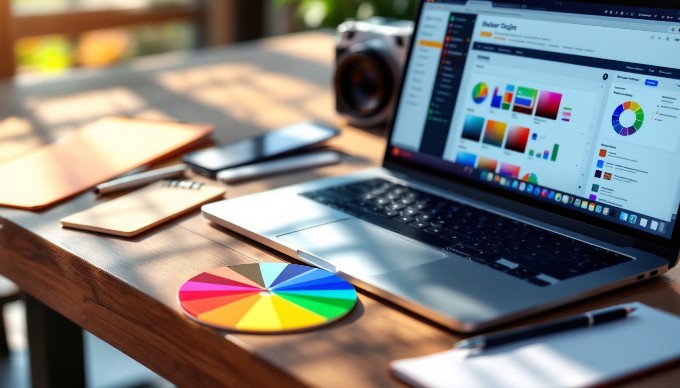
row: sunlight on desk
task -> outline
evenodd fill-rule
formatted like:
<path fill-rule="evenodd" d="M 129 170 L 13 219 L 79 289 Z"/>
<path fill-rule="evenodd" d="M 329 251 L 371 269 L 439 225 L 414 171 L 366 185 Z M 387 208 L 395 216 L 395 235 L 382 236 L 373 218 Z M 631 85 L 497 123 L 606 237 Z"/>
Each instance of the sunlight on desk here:
<path fill-rule="evenodd" d="M 159 84 L 176 93 L 182 93 L 203 105 L 215 108 L 232 118 L 270 129 L 275 129 L 281 125 L 280 117 L 285 117 L 291 122 L 313 119 L 326 121 L 333 120 L 333 114 L 318 115 L 318 106 L 332 106 L 332 100 L 328 90 L 308 81 L 281 73 L 277 73 L 251 65 L 238 62 L 227 64 L 209 66 L 184 70 L 162 72 L 156 79 Z"/>
<path fill-rule="evenodd" d="M 37 133 L 33 132 L 30 122 L 23 118 L 12 116 L 0 121 L 0 162 L 12 159 L 28 151 L 46 143 L 45 139 L 41 138 Z"/>
<path fill-rule="evenodd" d="M 60 125 L 76 123 L 84 123 L 108 115 L 133 114 L 148 104 L 135 91 L 125 87 L 113 87 L 54 97 L 31 97 L 26 104 L 28 108 L 40 122 L 46 125 Z"/>
<path fill-rule="evenodd" d="M 271 52 L 281 53 L 287 55 L 293 55 L 296 57 L 315 62 L 322 65 L 327 65 L 329 60 L 333 57 L 334 51 L 333 47 L 327 45 L 327 35 L 322 33 L 313 33 L 307 35 L 307 45 L 301 45 L 287 39 L 272 39 L 260 42 L 261 47 Z M 322 47 L 326 46 L 324 50 L 312 50 L 308 48 L 312 46 L 317 47 Z"/>

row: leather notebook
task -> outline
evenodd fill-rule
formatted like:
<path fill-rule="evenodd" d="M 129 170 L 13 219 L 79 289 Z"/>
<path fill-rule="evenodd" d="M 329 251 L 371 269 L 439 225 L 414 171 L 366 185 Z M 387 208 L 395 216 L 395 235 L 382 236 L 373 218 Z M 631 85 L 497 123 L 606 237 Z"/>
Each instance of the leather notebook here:
<path fill-rule="evenodd" d="M 12 182 L 2 185 L 0 192 L 0 206 L 6 206 L 34 210 L 43 208 L 93 187 L 102 182 L 107 181 L 137 167 L 153 163 L 171 155 L 185 151 L 194 144 L 208 136 L 212 131 L 211 125 L 193 124 L 114 117 L 99 120 L 59 140 L 13 160 L 0 164 L 0 182 Z"/>

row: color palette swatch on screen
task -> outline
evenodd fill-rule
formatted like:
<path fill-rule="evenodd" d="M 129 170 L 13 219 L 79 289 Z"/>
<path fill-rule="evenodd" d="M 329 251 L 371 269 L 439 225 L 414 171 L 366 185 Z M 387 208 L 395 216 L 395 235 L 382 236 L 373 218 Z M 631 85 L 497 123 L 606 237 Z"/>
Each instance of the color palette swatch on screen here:
<path fill-rule="evenodd" d="M 463 129 L 462 138 L 478 142 L 480 139 L 482 132 L 484 128 L 485 118 L 471 115 L 467 115 L 464 124 Z"/>
<path fill-rule="evenodd" d="M 525 127 L 516 126 L 512 126 L 508 132 L 508 136 L 506 140 L 505 147 L 506 149 L 511 150 L 522 153 L 524 153 L 529 137 L 530 133 L 530 129 Z"/>
<path fill-rule="evenodd" d="M 562 98 L 562 94 L 548 91 L 541 91 L 539 97 L 536 109 L 535 116 L 555 120 L 557 119 Z"/>
<path fill-rule="evenodd" d="M 498 161 L 494 159 L 479 156 L 477 163 L 477 168 L 495 172 L 498 165 Z"/>
<path fill-rule="evenodd" d="M 478 85 L 477 83 L 473 89 L 472 96 L 474 102 L 478 104 L 480 104 L 484 102 L 488 95 L 488 87 L 486 83 L 482 82 L 478 83 Z"/>
<path fill-rule="evenodd" d="M 486 128 L 483 139 L 483 143 L 496 146 L 501 148 L 507 127 L 507 123 L 491 120 L 487 122 Z"/>
<path fill-rule="evenodd" d="M 500 169 L 499 172 L 500 175 L 514 178 L 518 178 L 518 177 L 520 173 L 520 166 L 515 165 L 507 163 L 501 163 Z"/>
<path fill-rule="evenodd" d="M 616 133 L 622 136 L 629 136 L 634 134 L 641 129 L 644 122 L 644 112 L 641 106 L 636 102 L 632 101 L 628 101 L 621 104 L 615 109 L 612 116 L 612 125 Z M 621 124 L 623 120 L 625 124 Z"/>
<path fill-rule="evenodd" d="M 492 98 L 491 105 L 493 108 L 497 108 L 505 110 L 509 110 L 511 105 L 514 94 L 515 89 L 515 85 L 507 84 L 504 92 L 500 92 L 499 87 L 494 88 L 494 93 Z"/>
<path fill-rule="evenodd" d="M 179 302 L 182 309 L 189 317 L 201 323 L 221 329 L 248 332 L 275 332 L 296 331 L 330 323 L 348 314 L 355 306 L 357 299 L 357 293 L 351 284 L 334 274 L 324 270 L 303 265 L 279 263 L 255 263 L 216 268 L 193 277 L 183 284 L 179 291 Z"/>
<path fill-rule="evenodd" d="M 517 90 L 515 97 L 513 111 L 516 112 L 531 115 L 533 112 L 538 92 L 536 89 L 529 88 L 520 86 Z"/>
<path fill-rule="evenodd" d="M 570 122 L 572 117 L 573 109 L 570 107 L 564 107 L 562 111 L 562 121 L 566 122 Z"/>
<path fill-rule="evenodd" d="M 508 110 L 512 107 L 512 111 L 543 118 L 554 120 L 558 119 L 560 108 L 563 98 L 563 94 L 545 90 L 540 91 L 536 89 L 522 86 L 516 87 L 511 84 L 507 84 L 504 91 L 499 87 L 494 88 L 491 100 L 491 107 L 499 109 Z M 571 119 L 572 108 L 564 108 L 561 119 L 565 122 L 569 122 Z"/>
<path fill-rule="evenodd" d="M 455 163 L 459 164 L 464 166 L 475 167 L 477 156 L 474 154 L 462 151 L 458 151 L 456 156 Z"/>

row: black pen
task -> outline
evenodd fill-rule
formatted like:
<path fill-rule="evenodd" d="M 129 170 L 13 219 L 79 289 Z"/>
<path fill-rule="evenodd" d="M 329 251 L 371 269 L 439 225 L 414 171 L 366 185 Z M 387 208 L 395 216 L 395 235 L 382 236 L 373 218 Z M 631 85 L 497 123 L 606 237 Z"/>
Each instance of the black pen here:
<path fill-rule="evenodd" d="M 469 349 L 475 351 L 479 351 L 539 336 L 580 328 L 588 327 L 626 318 L 636 309 L 632 307 L 618 307 L 588 312 L 556 321 L 515 329 L 484 335 L 477 336 L 466 339 L 459 342 L 453 347 L 457 349 Z"/>

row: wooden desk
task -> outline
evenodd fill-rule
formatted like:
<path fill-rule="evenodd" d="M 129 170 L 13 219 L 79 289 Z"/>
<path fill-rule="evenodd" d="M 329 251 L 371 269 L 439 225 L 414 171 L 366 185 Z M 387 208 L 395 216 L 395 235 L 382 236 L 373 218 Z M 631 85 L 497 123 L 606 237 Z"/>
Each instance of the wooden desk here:
<path fill-rule="evenodd" d="M 28 318 L 40 321 L 44 304 L 180 386 L 294 386 L 385 386 L 397 384 L 388 373 L 388 361 L 446 350 L 461 336 L 361 292 L 359 305 L 346 319 L 320 330 L 284 335 L 253 335 L 227 334 L 198 325 L 181 314 L 176 301 L 178 288 L 189 277 L 210 268 L 240 263 L 289 260 L 278 253 L 206 222 L 197 212 L 132 239 L 117 238 L 60 228 L 58 219 L 99 202 L 91 192 L 38 213 L 0 208 L 0 273 L 17 282 L 39 309 Z M 333 41 L 328 34 L 304 33 L 223 49 L 150 58 L 138 61 L 119 69 L 94 72 L 77 72 L 56 78 L 24 80 L 0 85 L 0 160 L 10 159 L 104 115 L 118 114 L 216 123 L 218 141 L 240 138 L 304 119 L 341 123 L 335 116 L 330 88 Z M 231 197 L 379 164 L 384 143 L 380 135 L 344 126 L 342 136 L 331 144 L 348 155 L 342 164 L 228 187 Z M 613 304 L 637 300 L 680 315 L 680 272 L 676 269 L 660 279 L 542 315 L 546 319 Z M 680 366 L 643 377 L 645 386 L 666 386 L 680 381 Z M 34 337 L 49 331 L 49 327 L 39 326 L 31 331 Z M 31 344 L 37 348 L 40 337 Z"/>

